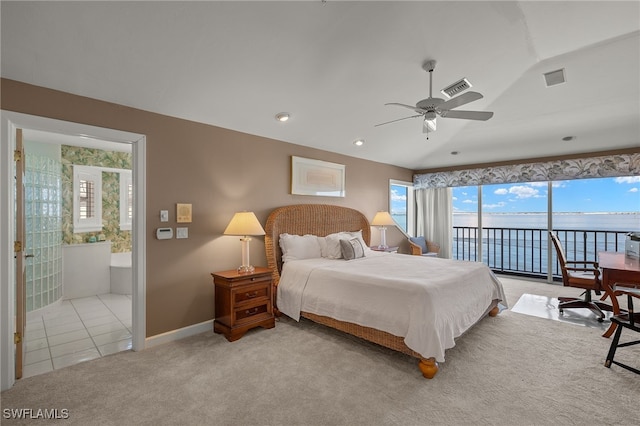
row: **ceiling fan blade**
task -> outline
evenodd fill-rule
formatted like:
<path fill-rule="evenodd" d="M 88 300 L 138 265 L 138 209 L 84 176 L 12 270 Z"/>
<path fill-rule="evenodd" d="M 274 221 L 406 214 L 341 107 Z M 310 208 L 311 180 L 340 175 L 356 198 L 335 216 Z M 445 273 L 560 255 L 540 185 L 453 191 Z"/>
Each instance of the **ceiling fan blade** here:
<path fill-rule="evenodd" d="M 417 114 L 419 115 L 415 115 L 398 119 L 374 125 L 374 127 L 382 126 L 383 125 L 388 124 L 399 121 L 412 118 L 420 117 L 423 115 L 421 114 Z"/>
<path fill-rule="evenodd" d="M 440 110 L 449 110 L 463 105 L 479 99 L 483 98 L 483 95 L 477 92 L 466 92 L 445 102 L 441 104 L 436 107 Z"/>
<path fill-rule="evenodd" d="M 385 105 L 399 106 L 410 109 L 418 113 L 422 113 L 426 112 L 426 110 L 419 108 L 418 108 L 415 106 L 408 105 L 400 103 L 386 103 Z"/>
<path fill-rule="evenodd" d="M 441 117 L 462 119 L 477 120 L 485 121 L 489 119 L 493 116 L 494 112 L 480 111 L 442 111 L 440 115 Z"/>

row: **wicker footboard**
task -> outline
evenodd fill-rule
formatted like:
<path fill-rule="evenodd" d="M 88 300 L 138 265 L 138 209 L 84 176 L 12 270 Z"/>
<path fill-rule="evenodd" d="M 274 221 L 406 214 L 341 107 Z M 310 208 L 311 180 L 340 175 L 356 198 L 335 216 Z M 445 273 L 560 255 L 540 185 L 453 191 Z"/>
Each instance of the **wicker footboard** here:
<path fill-rule="evenodd" d="M 334 319 L 328 317 L 306 312 L 301 312 L 301 316 L 315 322 L 338 330 L 377 344 L 396 351 L 401 352 L 420 359 L 423 357 L 420 354 L 407 347 L 403 338 L 380 330 Z"/>

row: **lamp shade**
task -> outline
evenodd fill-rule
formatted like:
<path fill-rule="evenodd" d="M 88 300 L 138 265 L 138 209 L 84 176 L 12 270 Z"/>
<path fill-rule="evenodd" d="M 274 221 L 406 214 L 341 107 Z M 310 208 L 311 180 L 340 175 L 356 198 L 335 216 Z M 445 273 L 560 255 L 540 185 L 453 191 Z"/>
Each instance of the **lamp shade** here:
<path fill-rule="evenodd" d="M 236 212 L 224 232 L 224 235 L 248 236 L 265 235 L 265 232 L 257 218 L 253 212 Z"/>
<path fill-rule="evenodd" d="M 373 219 L 371 223 L 371 225 L 376 226 L 387 226 L 396 225 L 396 223 L 388 212 L 384 211 L 380 211 L 378 212 L 377 212 Z"/>

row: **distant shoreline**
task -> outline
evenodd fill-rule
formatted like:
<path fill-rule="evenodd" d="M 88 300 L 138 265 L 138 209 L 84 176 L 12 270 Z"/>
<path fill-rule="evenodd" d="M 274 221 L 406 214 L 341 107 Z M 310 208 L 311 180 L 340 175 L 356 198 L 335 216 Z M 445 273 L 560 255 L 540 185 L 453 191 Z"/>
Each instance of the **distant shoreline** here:
<path fill-rule="evenodd" d="M 635 212 L 554 212 L 553 215 L 597 215 L 595 214 L 604 215 L 636 215 L 640 214 L 640 210 Z M 483 212 L 483 215 L 547 215 L 547 212 Z M 476 215 L 478 212 L 453 212 L 454 215 L 460 215 L 464 214 L 469 215 Z"/>

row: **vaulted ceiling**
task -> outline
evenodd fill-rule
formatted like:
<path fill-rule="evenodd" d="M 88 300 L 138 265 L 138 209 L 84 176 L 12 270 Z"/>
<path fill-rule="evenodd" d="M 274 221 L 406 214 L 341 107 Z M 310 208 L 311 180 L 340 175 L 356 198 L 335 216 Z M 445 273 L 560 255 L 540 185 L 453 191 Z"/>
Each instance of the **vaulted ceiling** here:
<path fill-rule="evenodd" d="M 416 170 L 448 166 L 640 147 L 640 2 L 634 1 L 494 1 L 427 1 L 326 1 L 76 2 L 1 2 L 1 71 L 2 77 L 177 117 Z M 495 112 L 488 122 L 438 117 L 437 131 L 424 135 L 420 117 L 379 126 L 375 125 L 416 114 L 410 110 L 384 104 L 392 101 L 412 105 L 429 96 L 429 77 L 421 65 L 428 59 L 436 60 L 433 81 L 434 97 L 443 97 L 439 90 L 464 77 L 485 97 L 457 109 Z M 564 68 L 566 83 L 548 87 L 542 74 Z M 282 111 L 292 114 L 288 123 L 277 122 L 273 116 Z M 357 138 L 366 141 L 361 147 L 353 144 Z"/>

